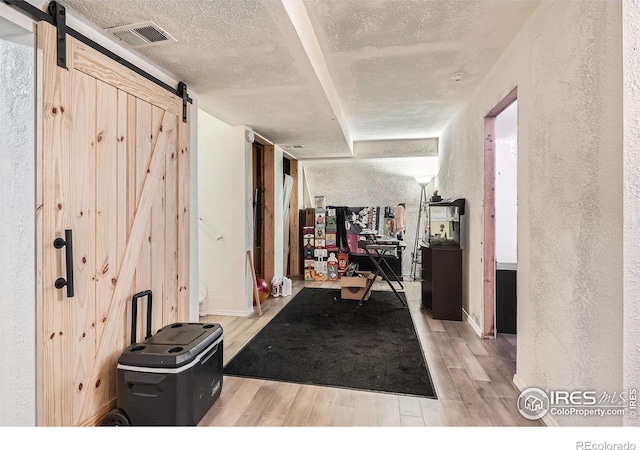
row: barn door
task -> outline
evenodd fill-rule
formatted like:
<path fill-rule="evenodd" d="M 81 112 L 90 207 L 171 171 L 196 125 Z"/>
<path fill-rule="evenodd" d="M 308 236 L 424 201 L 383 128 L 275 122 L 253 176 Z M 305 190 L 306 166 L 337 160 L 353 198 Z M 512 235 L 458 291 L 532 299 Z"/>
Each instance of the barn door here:
<path fill-rule="evenodd" d="M 39 293 L 38 424 L 45 426 L 95 425 L 116 403 L 116 362 L 121 352 L 130 342 L 131 298 L 137 292 L 149 289 L 153 292 L 153 332 L 167 323 L 188 320 L 189 232 L 189 123 L 183 123 L 182 99 L 67 35 L 67 69 L 56 65 L 56 29 L 46 22 L 38 25 L 38 40 L 41 53 L 42 109 L 39 225 L 41 229 L 39 268 Z M 74 281 L 73 297 L 67 284 L 55 281 L 60 278 Z M 133 339 L 142 340 L 142 326 L 138 326 L 139 334 Z"/>

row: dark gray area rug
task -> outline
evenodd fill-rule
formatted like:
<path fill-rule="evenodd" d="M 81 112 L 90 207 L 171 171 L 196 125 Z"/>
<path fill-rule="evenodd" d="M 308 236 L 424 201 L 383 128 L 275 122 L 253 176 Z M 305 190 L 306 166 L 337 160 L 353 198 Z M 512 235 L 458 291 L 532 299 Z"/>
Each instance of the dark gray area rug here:
<path fill-rule="evenodd" d="M 391 393 L 436 398 L 431 379 L 409 310 L 404 308 L 392 292 L 382 291 L 373 291 L 369 300 L 360 305 L 358 301 L 340 299 L 340 289 L 304 288 L 224 367 L 224 375 L 245 377 Z"/>

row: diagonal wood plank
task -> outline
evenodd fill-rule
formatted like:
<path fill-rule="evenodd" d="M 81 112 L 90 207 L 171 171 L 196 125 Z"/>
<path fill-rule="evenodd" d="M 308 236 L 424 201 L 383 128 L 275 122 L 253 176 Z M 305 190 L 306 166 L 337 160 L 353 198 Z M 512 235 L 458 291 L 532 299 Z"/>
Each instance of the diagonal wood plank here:
<path fill-rule="evenodd" d="M 165 114 L 163 118 L 163 131 L 160 131 L 145 178 L 140 199 L 126 249 L 120 267 L 117 277 L 117 284 L 109 305 L 105 326 L 97 343 L 93 366 L 90 375 L 87 379 L 89 386 L 97 386 L 96 389 L 100 389 L 97 374 L 102 366 L 97 362 L 104 361 L 114 352 L 120 351 L 114 348 L 114 342 L 118 342 L 118 334 L 121 327 L 121 321 L 127 302 L 140 249 L 144 240 L 147 236 L 147 228 L 149 223 L 151 208 L 162 181 L 163 171 L 165 160 L 165 151 L 172 136 L 171 120 L 175 120 L 171 114 Z M 85 396 L 83 400 L 81 418 L 100 406 L 92 404 L 97 396 Z"/>

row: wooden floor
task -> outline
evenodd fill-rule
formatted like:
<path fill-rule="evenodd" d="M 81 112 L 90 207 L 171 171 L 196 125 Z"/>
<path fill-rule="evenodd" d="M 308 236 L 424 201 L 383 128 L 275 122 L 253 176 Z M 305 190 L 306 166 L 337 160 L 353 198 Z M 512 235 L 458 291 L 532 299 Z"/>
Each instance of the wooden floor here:
<path fill-rule="evenodd" d="M 499 336 L 494 340 L 480 339 L 466 322 L 434 320 L 429 313 L 420 307 L 420 282 L 403 282 L 411 313 L 435 387 L 438 400 L 407 396 L 225 376 L 221 395 L 201 421 L 198 426 L 249 427 L 318 427 L 322 426 L 341 427 L 506 426 L 543 426 L 542 422 L 528 420 L 521 416 L 516 407 L 518 392 L 511 381 L 515 370 L 515 335 Z M 262 305 L 263 315 L 250 318 L 219 316 L 200 317 L 202 322 L 220 323 L 224 330 L 224 360 L 225 364 L 305 286 L 337 288 L 336 282 L 315 282 L 293 281 L 293 296 L 267 299 Z M 390 290 L 386 283 L 377 282 L 373 290 Z M 370 301 L 376 301 L 373 293 Z"/>

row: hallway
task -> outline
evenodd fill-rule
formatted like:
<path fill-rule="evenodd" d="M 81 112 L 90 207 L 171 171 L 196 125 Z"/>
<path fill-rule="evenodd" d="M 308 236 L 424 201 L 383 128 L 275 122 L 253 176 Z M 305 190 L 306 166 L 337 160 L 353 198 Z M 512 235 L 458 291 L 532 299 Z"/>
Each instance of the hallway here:
<path fill-rule="evenodd" d="M 247 427 L 262 426 L 344 427 L 359 426 L 371 427 L 474 426 L 543 426 L 542 421 L 531 421 L 521 416 L 516 407 L 518 392 L 511 382 L 515 368 L 515 341 L 511 336 L 499 335 L 497 340 L 481 340 L 466 322 L 441 321 L 432 319 L 430 314 L 420 307 L 420 282 L 404 282 L 410 310 L 438 396 L 438 400 L 389 394 L 225 376 L 222 393 L 219 399 L 201 421 L 199 426 Z M 304 287 L 340 288 L 335 282 L 314 282 L 294 280 L 292 297 L 270 298 L 263 303 L 263 315 L 246 318 L 223 316 L 205 316 L 200 321 L 221 324 L 224 330 L 224 360 L 225 364 Z M 378 282 L 373 291 L 389 289 L 385 282 Z M 376 301 L 374 292 L 369 301 Z"/>

